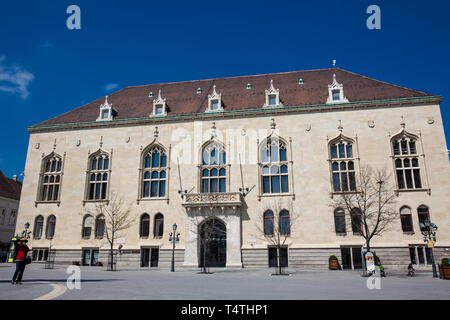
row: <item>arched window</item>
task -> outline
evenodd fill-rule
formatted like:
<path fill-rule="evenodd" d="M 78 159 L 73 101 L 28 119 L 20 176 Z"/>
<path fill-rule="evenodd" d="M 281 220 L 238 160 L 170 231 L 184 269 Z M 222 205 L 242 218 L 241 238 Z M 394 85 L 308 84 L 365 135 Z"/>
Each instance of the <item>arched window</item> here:
<path fill-rule="evenodd" d="M 261 168 L 262 180 L 261 178 L 262 186 L 262 194 L 281 193 L 289 193 L 289 184 L 288 180 L 289 178 L 287 152 L 286 144 L 278 138 L 269 137 L 263 144 L 260 150 Z"/>
<path fill-rule="evenodd" d="M 158 145 L 154 145 L 143 153 L 142 188 L 142 198 L 161 198 L 165 197 L 166 193 L 167 169 L 167 155 L 165 149 Z"/>
<path fill-rule="evenodd" d="M 149 236 L 150 222 L 150 218 L 148 214 L 144 213 L 141 217 L 140 222 L 140 237 L 147 237 Z"/>
<path fill-rule="evenodd" d="M 58 201 L 60 197 L 60 190 L 62 175 L 62 158 L 58 155 L 53 153 L 43 159 L 40 182 L 39 192 L 39 196 L 38 200 L 46 202 Z"/>
<path fill-rule="evenodd" d="M 84 217 L 83 222 L 82 233 L 82 237 L 87 239 L 91 237 L 91 234 L 93 222 L 93 217 L 90 215 L 88 215 Z"/>
<path fill-rule="evenodd" d="M 334 211 L 334 213 L 335 229 L 336 233 L 346 233 L 346 229 L 345 214 L 344 210 L 340 208 L 339 208 Z"/>
<path fill-rule="evenodd" d="M 154 220 L 155 220 L 154 227 L 154 237 L 158 237 L 158 238 L 163 236 L 164 217 L 163 216 L 161 213 L 157 213 L 159 214 L 156 214 Z"/>
<path fill-rule="evenodd" d="M 269 235 L 273 235 L 274 233 L 274 215 L 272 211 L 270 210 L 266 210 L 268 211 L 265 211 L 263 216 L 264 220 L 264 233 L 266 236 Z"/>
<path fill-rule="evenodd" d="M 108 195 L 108 185 L 110 169 L 110 160 L 109 155 L 104 152 L 100 152 L 94 153 L 89 159 L 88 182 L 88 187 L 87 200 L 103 200 L 107 199 Z"/>
<path fill-rule="evenodd" d="M 329 145 L 331 170 L 332 174 L 332 182 L 333 192 L 347 192 L 356 190 L 355 171 L 355 161 L 353 149 L 353 145 L 351 140 L 340 135 L 337 139 L 332 140 Z"/>
<path fill-rule="evenodd" d="M 362 231 L 362 216 L 361 211 L 357 208 L 353 208 L 350 213 L 351 216 L 352 228 L 353 233 L 360 234 Z"/>
<path fill-rule="evenodd" d="M 49 239 L 53 239 L 55 232 L 56 221 L 56 217 L 53 215 L 52 215 L 48 217 L 47 222 L 47 227 L 46 238 Z"/>
<path fill-rule="evenodd" d="M 6 215 L 6 209 L 4 208 L 2 208 L 0 212 L 0 225 L 3 225 L 5 223 Z"/>
<path fill-rule="evenodd" d="M 418 213 L 418 217 L 420 229 L 422 231 L 428 230 L 427 229 L 426 225 L 431 222 L 430 217 L 429 210 L 427 206 L 423 205 L 420 205 L 417 210 Z"/>
<path fill-rule="evenodd" d="M 105 230 L 105 219 L 104 215 L 100 215 L 96 217 L 95 232 L 95 236 L 98 240 L 99 239 L 103 238 Z"/>
<path fill-rule="evenodd" d="M 403 232 L 413 232 L 413 226 L 412 219 L 411 208 L 407 207 L 408 206 L 403 206 L 400 210 L 401 225 L 402 227 Z"/>
<path fill-rule="evenodd" d="M 44 219 L 42 215 L 40 215 L 36 217 L 34 227 L 34 238 L 36 239 L 40 239 L 42 235 L 43 229 Z"/>
<path fill-rule="evenodd" d="M 285 236 L 290 235 L 290 216 L 288 211 L 286 210 L 282 210 L 279 214 L 279 224 L 280 234 Z"/>
<path fill-rule="evenodd" d="M 226 153 L 223 145 L 217 142 L 212 142 L 203 147 L 202 153 L 201 178 L 201 193 L 207 193 L 226 192 L 227 177 L 226 158 Z"/>
<path fill-rule="evenodd" d="M 391 140 L 393 157 L 395 166 L 396 177 L 398 189 L 402 190 L 407 189 L 422 189 L 422 183 L 418 151 L 416 145 L 417 137 L 403 131 L 400 135 L 398 135 Z"/>

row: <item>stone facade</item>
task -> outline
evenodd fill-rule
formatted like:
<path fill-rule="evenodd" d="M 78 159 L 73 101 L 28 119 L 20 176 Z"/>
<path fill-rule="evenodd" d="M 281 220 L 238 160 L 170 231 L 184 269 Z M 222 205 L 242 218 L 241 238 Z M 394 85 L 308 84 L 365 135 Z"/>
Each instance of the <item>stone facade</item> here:
<path fill-rule="evenodd" d="M 176 266 L 197 267 L 199 263 L 199 224 L 212 215 L 226 224 L 226 267 L 268 267 L 268 247 L 270 243 L 261 233 L 261 216 L 265 210 L 277 207 L 289 209 L 292 217 L 297 219 L 286 242 L 289 267 L 300 268 L 328 268 L 328 257 L 335 254 L 342 262 L 341 247 L 362 247 L 364 240 L 348 231 L 345 235 L 336 234 L 333 211 L 330 206 L 332 191 L 329 157 L 329 141 L 342 134 L 355 142 L 355 160 L 359 168 L 369 165 L 375 168 L 385 168 L 393 175 L 395 170 L 392 158 L 391 137 L 404 130 L 418 137 L 418 146 L 422 155 L 420 159 L 420 171 L 423 187 L 413 191 L 399 191 L 396 201 L 397 210 L 406 205 L 412 209 L 413 232 L 403 233 L 400 218 L 383 235 L 372 240 L 372 245 L 385 266 L 395 268 L 405 267 L 410 263 L 409 249 L 411 245 L 424 246 L 423 238 L 419 230 L 417 208 L 425 204 L 429 209 L 431 220 L 439 226 L 435 252 L 436 261 L 450 255 L 450 174 L 446 143 L 438 99 L 427 98 L 420 101 L 395 100 L 354 104 L 347 91 L 348 102 L 329 107 L 291 108 L 285 105 L 274 109 L 268 108 L 257 112 L 244 110 L 238 114 L 223 111 L 205 116 L 197 114 L 181 119 L 172 118 L 165 121 L 164 117 L 139 121 L 109 122 L 31 128 L 19 214 L 18 227 L 28 221 L 32 227 L 37 215 L 43 215 L 45 223 L 50 215 L 56 216 L 56 228 L 50 245 L 57 253 L 55 262 L 67 264 L 81 259 L 83 247 L 100 249 L 99 260 L 106 264 L 109 245 L 105 239 L 82 238 L 83 217 L 95 208 L 96 201 L 86 201 L 88 182 L 89 156 L 100 150 L 110 155 L 108 186 L 107 194 L 116 193 L 131 205 L 131 212 L 135 223 L 120 235 L 122 247 L 118 265 L 138 268 L 141 264 L 141 249 L 145 247 L 159 247 L 159 267 L 166 268 L 170 267 L 172 245 L 169 240 L 172 224 L 177 223 L 180 240 L 176 247 Z M 266 195 L 262 191 L 258 151 L 262 142 L 274 133 L 285 142 L 287 149 L 289 192 Z M 163 197 L 142 199 L 142 152 L 151 144 L 161 145 L 167 152 L 167 169 L 166 192 Z M 226 193 L 202 194 L 202 147 L 209 141 L 221 143 L 226 149 Z M 38 201 L 42 160 L 53 152 L 63 159 L 62 178 L 59 200 L 50 202 Z M 157 213 L 165 215 L 163 237 L 153 237 L 154 218 Z M 140 217 L 144 212 L 150 215 L 150 236 L 140 237 Z M 33 248 L 49 248 L 50 242 L 44 235 L 37 239 L 31 239 L 30 244 Z M 346 213 L 346 229 L 351 230 L 350 214 Z M 249 193 L 244 197 L 240 191 L 241 187 Z M 431 268 L 425 261 L 424 268 Z"/>

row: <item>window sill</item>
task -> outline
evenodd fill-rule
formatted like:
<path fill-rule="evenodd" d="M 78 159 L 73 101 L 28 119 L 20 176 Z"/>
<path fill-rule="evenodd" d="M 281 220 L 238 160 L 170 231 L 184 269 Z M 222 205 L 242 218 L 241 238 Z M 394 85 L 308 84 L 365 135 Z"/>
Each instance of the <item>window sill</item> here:
<path fill-rule="evenodd" d="M 339 232 L 341 233 L 336 233 L 336 236 L 347 236 L 347 233 L 345 232 Z"/>
<path fill-rule="evenodd" d="M 61 201 L 57 200 L 58 201 L 35 201 L 35 207 L 38 207 L 38 204 L 58 204 L 56 205 L 60 206 Z"/>
<path fill-rule="evenodd" d="M 406 235 L 413 235 L 416 233 L 413 231 L 404 231 L 403 234 Z"/>
<path fill-rule="evenodd" d="M 141 201 L 167 201 L 168 204 L 169 202 L 169 198 L 167 197 L 152 197 L 150 198 L 144 198 L 136 199 L 138 205 Z"/>
<path fill-rule="evenodd" d="M 86 203 L 92 203 L 101 202 L 105 202 L 109 203 L 109 199 L 96 199 L 94 200 L 90 199 L 88 200 L 83 200 L 83 206 Z"/>
<path fill-rule="evenodd" d="M 162 236 L 155 236 L 152 238 L 157 239 L 161 239 L 164 237 Z"/>
<path fill-rule="evenodd" d="M 259 194 L 258 197 L 259 202 L 261 199 L 262 198 L 279 197 L 292 197 L 294 201 L 295 199 L 295 194 L 289 193 L 267 193 L 263 194 Z"/>
<path fill-rule="evenodd" d="M 410 192 L 427 192 L 429 196 L 431 193 L 431 189 L 423 188 L 419 188 L 421 189 L 394 189 L 395 194 L 398 196 L 399 193 Z"/>

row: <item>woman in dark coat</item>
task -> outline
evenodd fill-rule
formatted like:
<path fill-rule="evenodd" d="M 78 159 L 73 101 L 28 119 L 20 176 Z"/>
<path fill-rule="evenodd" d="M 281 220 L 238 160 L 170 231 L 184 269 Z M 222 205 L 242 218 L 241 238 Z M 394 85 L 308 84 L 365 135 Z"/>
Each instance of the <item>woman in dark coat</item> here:
<path fill-rule="evenodd" d="M 26 244 L 27 240 L 23 239 L 19 239 L 15 244 L 17 249 L 16 262 L 16 269 L 14 275 L 13 274 L 12 284 L 22 284 L 22 279 L 26 264 L 26 260 L 27 254 L 29 250 L 28 246 Z"/>

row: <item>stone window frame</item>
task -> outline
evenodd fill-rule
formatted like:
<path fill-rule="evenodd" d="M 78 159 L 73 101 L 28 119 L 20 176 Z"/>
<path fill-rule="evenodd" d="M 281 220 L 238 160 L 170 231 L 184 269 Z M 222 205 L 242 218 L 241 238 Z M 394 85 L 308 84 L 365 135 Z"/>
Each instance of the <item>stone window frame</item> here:
<path fill-rule="evenodd" d="M 345 135 L 341 132 L 340 134 L 333 138 L 329 139 L 327 138 L 327 146 L 329 167 L 330 177 L 330 193 L 332 199 L 334 195 L 352 193 L 358 192 L 357 178 L 360 171 L 360 164 L 359 151 L 358 138 L 357 136 L 353 139 Z M 340 177 L 340 185 L 342 185 L 341 174 L 343 172 L 347 172 L 347 183 L 350 190 L 350 179 L 348 173 L 353 171 L 355 174 L 355 190 L 339 191 L 335 191 L 334 186 L 334 182 L 333 173 L 338 173 Z M 338 147 L 342 142 L 344 145 L 345 158 L 339 158 L 339 149 L 337 149 L 338 157 L 336 158 L 332 158 L 331 148 L 333 144 Z M 347 158 L 347 144 L 352 144 L 352 158 Z M 348 164 L 351 160 L 354 165 L 354 169 L 350 171 L 348 169 Z M 333 171 L 333 163 L 338 162 L 338 171 Z M 341 170 L 341 165 L 342 161 L 346 163 L 346 170 L 344 171 Z"/>
<path fill-rule="evenodd" d="M 41 214 L 37 216 L 36 217 L 34 221 L 33 238 L 33 239 L 38 240 L 42 238 L 44 230 L 44 223 L 45 219 L 44 218 Z M 40 226 L 40 228 L 38 230 L 38 223 Z M 40 230 L 39 234 L 37 233 L 38 231 L 39 230 Z M 39 218 L 39 222 L 38 220 Z"/>
<path fill-rule="evenodd" d="M 395 182 L 395 192 L 397 195 L 401 192 L 427 192 L 429 196 L 431 193 L 431 189 L 429 183 L 424 151 L 422 138 L 420 131 L 417 135 L 407 132 L 404 128 L 399 132 L 392 136 L 388 133 L 390 147 L 393 170 L 393 174 Z M 407 188 L 407 184 L 405 172 L 404 161 L 405 159 L 409 159 L 411 166 L 412 176 L 411 177 L 414 188 Z M 403 154 L 400 144 L 399 148 L 400 154 L 395 154 L 394 145 L 393 147 L 394 141 L 407 141 L 408 154 Z M 396 165 L 396 160 L 400 160 L 402 164 L 403 176 L 404 188 L 400 188 L 397 173 L 398 169 Z M 413 173 L 413 169 L 419 169 L 419 175 L 421 184 L 421 188 L 415 188 L 415 183 Z M 410 152 L 410 144 L 411 140 L 415 140 L 415 148 L 416 153 L 412 154 Z M 412 160 L 416 158 L 419 166 L 412 168 Z"/>
<path fill-rule="evenodd" d="M 112 171 L 112 167 L 113 149 L 109 153 L 100 148 L 100 149 L 88 156 L 86 172 L 85 192 L 83 201 L 83 205 L 88 202 L 109 202 L 110 184 Z M 94 188 L 99 182 L 102 186 L 104 184 L 103 180 L 100 182 L 96 181 L 92 183 L 90 178 L 92 174 L 103 174 L 101 175 L 107 174 L 107 178 L 105 195 L 106 195 L 104 199 L 90 199 L 90 189 L 92 184 L 94 184 Z M 104 168 L 104 160 L 108 158 L 108 169 L 97 169 L 92 169 L 92 162 L 97 159 L 97 164 L 99 158 L 103 158 L 103 168 Z M 95 188 L 94 191 L 95 194 Z"/>
<path fill-rule="evenodd" d="M 412 209 L 411 207 L 407 205 L 404 205 L 400 207 L 399 212 L 401 227 L 403 233 L 406 234 L 414 234 L 414 226 L 412 213 Z M 409 216 L 410 223 L 411 227 L 411 230 L 407 230 L 405 231 L 404 229 L 402 216 Z M 405 213 L 404 210 L 409 210 L 409 213 Z"/>
<path fill-rule="evenodd" d="M 146 212 L 145 212 L 141 214 L 139 221 L 139 237 L 142 239 L 147 239 L 150 235 L 151 219 L 150 214 L 149 214 Z M 143 227 L 143 220 L 146 215 L 148 218 L 148 226 L 147 230 L 144 230 Z M 142 231 L 146 231 L 146 235 L 144 232 Z"/>
<path fill-rule="evenodd" d="M 82 220 L 81 237 L 82 239 L 86 239 L 87 240 L 91 238 L 93 229 L 95 228 L 95 224 L 93 228 L 93 223 L 94 225 L 95 221 L 94 217 L 90 214 L 85 214 L 87 215 L 84 215 Z M 85 236 L 85 228 L 90 228 L 89 232 L 89 236 Z M 91 219 L 90 224 L 88 227 L 86 223 L 87 219 Z"/>
<path fill-rule="evenodd" d="M 155 239 L 159 239 L 163 238 L 164 234 L 164 219 L 165 221 L 164 215 L 160 212 L 159 212 L 155 214 L 153 220 L 154 220 L 153 229 L 153 236 Z M 157 229 L 159 225 L 162 225 L 162 229 L 160 233 Z M 158 223 L 157 219 L 161 221 Z M 163 218 L 160 218 L 161 217 Z M 159 218 L 161 219 L 158 219 Z"/>
<path fill-rule="evenodd" d="M 153 100 L 153 104 L 152 115 L 151 113 L 150 117 L 156 117 L 167 116 L 167 109 L 166 98 L 163 99 L 161 96 L 161 88 L 158 92 L 158 96 L 157 98 Z M 157 109 L 158 106 L 162 106 L 162 113 L 158 114 L 156 113 Z"/>
<path fill-rule="evenodd" d="M 222 98 L 221 99 L 222 94 L 218 94 L 216 91 L 216 85 L 213 85 L 213 90 L 212 94 L 209 94 L 208 97 L 208 106 L 206 112 L 218 112 L 223 111 Z M 218 107 L 219 108 L 215 109 L 212 108 L 214 100 L 215 101 L 217 101 Z"/>
<path fill-rule="evenodd" d="M 271 78 L 270 82 L 270 86 L 268 90 L 267 88 L 265 91 L 265 102 L 263 106 L 263 108 L 283 107 L 283 105 L 280 100 L 280 96 L 279 89 L 275 89 L 273 85 L 273 81 Z M 271 96 L 275 96 L 275 104 L 271 104 L 270 102 L 270 98 Z"/>
<path fill-rule="evenodd" d="M 227 155 L 227 149 L 224 143 L 219 140 L 213 135 L 208 141 L 204 142 L 199 151 L 199 159 L 197 179 L 197 187 L 198 193 L 211 193 L 213 192 L 203 192 L 203 180 L 208 179 L 208 181 L 211 181 L 211 177 L 209 174 L 207 178 L 203 178 L 203 170 L 208 170 L 209 173 L 213 169 L 217 169 L 218 172 L 217 181 L 218 179 L 217 190 L 220 190 L 220 169 L 226 169 L 225 178 L 225 192 L 220 192 L 218 191 L 213 193 L 224 193 L 230 192 L 230 173 L 231 165 L 228 160 Z M 203 156 L 205 152 L 211 153 L 212 149 L 216 149 L 218 153 L 217 158 L 219 159 L 218 164 L 203 164 Z M 223 151 L 225 154 L 225 163 L 220 164 L 221 154 Z M 210 187 L 207 189 L 210 190 Z"/>
<path fill-rule="evenodd" d="M 294 179 L 293 171 L 292 144 L 292 139 L 290 136 L 287 141 L 286 139 L 279 136 L 273 132 L 260 143 L 258 138 L 257 141 L 258 159 L 257 163 L 258 169 L 258 192 L 257 197 L 259 202 L 263 197 L 292 197 L 293 200 L 295 200 Z M 269 166 L 269 171 L 272 164 L 276 164 L 281 168 L 282 165 L 286 165 L 288 170 L 287 177 L 288 175 L 288 192 L 270 193 L 263 193 L 263 170 L 265 166 Z M 283 144 L 286 150 L 286 161 L 282 161 L 272 162 L 271 160 L 268 162 L 262 162 L 262 154 L 263 148 L 267 146 L 269 139 L 276 139 Z M 280 189 L 281 187 L 281 179 L 280 181 Z M 278 148 L 279 153 L 280 148 Z M 281 172 L 280 175 L 281 178 Z"/>
<path fill-rule="evenodd" d="M 47 221 L 46 225 L 45 232 L 46 239 L 53 239 L 56 231 L 56 216 L 53 214 L 52 214 L 47 218 L 46 222 Z M 53 225 L 53 233 L 50 237 L 49 234 L 49 228 L 52 223 Z M 53 218 L 53 221 L 51 221 L 49 220 Z"/>
<path fill-rule="evenodd" d="M 137 205 L 142 201 L 159 201 L 163 200 L 169 203 L 170 177 L 170 173 L 171 165 L 170 167 L 171 144 L 167 149 L 158 139 L 155 135 L 155 139 L 148 145 L 144 149 L 141 145 L 140 166 L 138 170 L 139 174 L 138 184 Z M 166 171 L 165 184 L 165 192 L 163 197 L 143 197 L 144 187 L 144 176 L 146 171 L 152 172 L 157 170 L 158 174 L 158 181 L 161 180 L 159 176 L 161 171 Z M 159 148 L 165 153 L 166 157 L 166 167 L 156 167 L 153 171 L 153 167 L 147 168 L 145 166 L 145 160 L 148 153 L 155 148 Z M 150 182 L 155 180 L 151 180 L 151 172 L 150 174 Z M 151 182 L 149 188 L 151 192 Z M 158 187 L 159 189 L 159 182 Z M 160 161 L 161 164 L 161 158 Z"/>
<path fill-rule="evenodd" d="M 17 209 L 11 209 L 9 218 L 8 223 L 9 226 L 15 226 L 17 217 Z"/>
<path fill-rule="evenodd" d="M 272 210 L 270 209 L 268 209 L 264 211 L 263 216 L 263 226 L 264 236 L 266 236 L 270 237 L 274 236 L 274 214 Z M 271 220 L 272 221 L 267 223 L 271 223 L 271 230 L 267 230 L 269 226 L 267 224 L 266 226 L 266 221 L 267 221 Z"/>
<path fill-rule="evenodd" d="M 105 102 L 99 106 L 99 115 L 96 121 L 112 121 L 117 114 L 117 109 L 114 108 L 108 101 L 108 96 L 109 95 L 105 96 Z M 107 117 L 103 117 L 103 113 L 106 111 L 107 113 Z"/>
<path fill-rule="evenodd" d="M 347 235 L 347 221 L 345 211 L 343 208 L 339 207 L 334 210 L 333 213 L 334 222 L 336 235 L 344 236 Z M 338 231 L 337 229 L 337 225 L 336 221 L 338 216 L 342 218 L 343 220 L 343 226 L 344 230 L 342 231 Z"/>
<path fill-rule="evenodd" d="M 106 222 L 105 215 L 103 214 L 98 214 L 95 218 L 95 229 L 94 233 L 95 239 L 103 239 L 105 235 L 106 229 Z M 103 225 L 103 231 L 102 235 L 99 235 L 99 224 L 102 223 Z"/>
<path fill-rule="evenodd" d="M 37 207 L 38 204 L 43 203 L 48 204 L 55 203 L 59 206 L 61 202 L 61 197 L 63 181 L 64 172 L 64 168 L 66 153 L 61 156 L 53 151 L 47 156 L 42 155 L 43 157 L 41 162 L 41 166 L 39 175 L 39 179 L 36 197 L 35 206 Z M 48 200 L 44 200 L 43 197 L 44 186 L 48 186 L 58 186 L 58 190 L 57 199 Z M 50 167 L 54 162 L 56 161 L 56 171 L 46 171 L 47 163 L 50 162 Z M 44 182 L 46 177 L 49 177 L 49 181 L 52 176 L 53 176 L 55 180 L 59 177 L 59 182 L 53 182 L 55 183 L 47 182 L 49 183 Z M 59 160 L 61 163 L 61 168 L 58 167 Z M 49 170 L 52 170 L 51 166 Z M 54 191 L 52 189 L 52 194 Z"/>
<path fill-rule="evenodd" d="M 333 75 L 333 81 L 331 85 L 328 85 L 328 97 L 326 103 L 327 104 L 334 104 L 347 103 L 349 102 L 347 98 L 345 97 L 344 92 L 343 84 L 338 83 L 336 79 L 336 75 L 334 73 Z M 338 99 L 334 99 L 334 93 L 337 93 L 336 92 L 340 95 Z"/>

